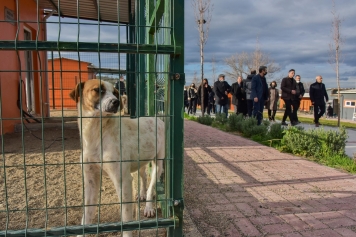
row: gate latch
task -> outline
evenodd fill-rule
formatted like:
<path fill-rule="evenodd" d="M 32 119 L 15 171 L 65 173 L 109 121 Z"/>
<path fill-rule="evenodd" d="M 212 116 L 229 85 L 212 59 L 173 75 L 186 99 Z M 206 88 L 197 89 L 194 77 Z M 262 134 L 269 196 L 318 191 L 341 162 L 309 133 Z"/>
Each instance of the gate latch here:
<path fill-rule="evenodd" d="M 183 79 L 184 81 L 184 75 L 186 74 L 182 73 L 173 73 L 171 76 L 171 80 L 179 80 Z"/>

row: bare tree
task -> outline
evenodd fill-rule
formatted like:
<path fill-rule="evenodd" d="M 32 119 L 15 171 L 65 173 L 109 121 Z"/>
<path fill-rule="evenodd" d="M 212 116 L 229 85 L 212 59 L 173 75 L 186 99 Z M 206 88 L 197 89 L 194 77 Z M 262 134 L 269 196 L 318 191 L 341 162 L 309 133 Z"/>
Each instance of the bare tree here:
<path fill-rule="evenodd" d="M 199 85 L 199 80 L 197 76 L 197 72 L 195 70 L 192 82 L 193 85 L 193 82 L 196 86 Z"/>
<path fill-rule="evenodd" d="M 235 54 L 230 57 L 225 59 L 225 61 L 226 65 L 230 67 L 231 71 L 224 72 L 228 75 L 228 76 L 233 78 L 237 79 L 238 76 L 243 76 L 243 74 L 249 75 L 249 71 L 250 72 L 247 66 L 247 63 L 249 59 L 249 54 L 244 52 L 240 54 Z"/>
<path fill-rule="evenodd" d="M 225 63 L 231 70 L 224 72 L 231 77 L 236 78 L 239 76 L 249 75 L 252 70 L 258 71 L 259 67 L 263 65 L 268 67 L 268 78 L 272 78 L 274 73 L 280 71 L 280 68 L 269 55 L 263 52 L 260 48 L 257 42 L 256 48 L 254 52 L 250 53 L 243 52 L 239 54 L 235 54 L 230 57 L 225 59 Z"/>
<path fill-rule="evenodd" d="M 211 64 L 212 68 L 212 72 L 213 82 L 217 81 L 216 80 L 216 67 L 215 56 L 212 57 L 212 63 L 211 61 L 212 66 Z"/>
<path fill-rule="evenodd" d="M 210 24 L 212 17 L 212 13 L 213 5 L 211 4 L 211 0 L 192 0 L 192 6 L 194 10 L 195 18 L 197 25 L 197 29 L 199 33 L 200 56 L 201 62 L 201 82 L 203 82 L 204 76 L 204 46 L 207 42 Z M 201 90 L 201 100 L 202 116 L 204 116 L 204 88 L 202 85 Z"/>
<path fill-rule="evenodd" d="M 335 4 L 335 0 L 332 1 L 333 5 L 333 8 L 331 12 L 333 17 L 332 23 L 331 34 L 332 40 L 330 44 L 329 43 L 330 52 L 330 56 L 329 63 L 333 65 L 336 73 L 336 77 L 338 92 L 337 109 L 338 121 L 338 125 L 340 128 L 340 115 L 341 117 L 340 110 L 340 86 L 339 69 L 339 65 L 341 54 L 341 50 L 340 46 L 343 44 L 343 40 L 340 33 L 341 19 L 340 21 L 339 15 L 336 10 Z"/>

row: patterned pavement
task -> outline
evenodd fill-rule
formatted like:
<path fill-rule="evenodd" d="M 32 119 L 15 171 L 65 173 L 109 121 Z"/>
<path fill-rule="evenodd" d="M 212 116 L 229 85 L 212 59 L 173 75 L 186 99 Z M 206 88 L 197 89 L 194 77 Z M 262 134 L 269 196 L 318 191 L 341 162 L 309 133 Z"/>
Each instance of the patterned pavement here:
<path fill-rule="evenodd" d="M 227 236 L 231 237 L 246 236 L 286 236 L 290 237 L 307 236 L 322 236 L 326 237 L 341 236 L 356 236 L 356 176 L 311 162 L 299 157 L 283 153 L 239 136 L 223 132 L 217 129 L 194 122 L 185 120 L 185 157 L 184 164 L 185 182 L 185 209 L 202 237 Z"/>

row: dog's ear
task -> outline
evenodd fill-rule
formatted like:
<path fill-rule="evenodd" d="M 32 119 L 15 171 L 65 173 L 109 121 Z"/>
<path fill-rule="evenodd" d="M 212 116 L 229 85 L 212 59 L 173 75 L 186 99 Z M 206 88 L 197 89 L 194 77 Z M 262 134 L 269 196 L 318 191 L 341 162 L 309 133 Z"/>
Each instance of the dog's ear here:
<path fill-rule="evenodd" d="M 82 91 L 84 87 L 85 82 L 80 82 L 82 83 L 78 83 L 76 86 L 76 88 L 71 91 L 70 94 L 69 94 L 72 99 L 73 99 L 77 104 L 79 100 L 78 99 L 81 95 Z"/>
<path fill-rule="evenodd" d="M 117 100 L 118 98 L 121 102 L 121 98 L 119 97 L 121 97 L 119 92 L 115 87 L 114 89 L 113 94 L 116 98 L 117 96 Z"/>

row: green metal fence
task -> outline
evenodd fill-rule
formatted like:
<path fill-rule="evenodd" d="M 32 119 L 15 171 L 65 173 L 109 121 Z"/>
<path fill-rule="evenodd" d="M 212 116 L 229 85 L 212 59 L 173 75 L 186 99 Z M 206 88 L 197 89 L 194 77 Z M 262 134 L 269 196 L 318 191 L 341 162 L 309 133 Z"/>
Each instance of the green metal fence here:
<path fill-rule="evenodd" d="M 134 236 L 183 236 L 183 88 L 185 83 L 184 70 L 184 0 L 39 0 L 1 0 L 0 7 L 4 14 L 0 16 L 0 115 L 1 141 L 0 174 L 0 236 L 65 236 L 91 234 L 107 236 L 131 236 L 131 230 Z M 136 118 L 149 117 L 154 118 L 153 130 L 157 132 L 158 121 L 164 120 L 165 130 L 165 141 L 164 172 L 157 180 L 154 199 L 145 201 L 134 197 L 141 192 L 139 172 L 133 173 L 133 196 L 131 201 L 120 202 L 124 190 L 117 192 L 102 167 L 111 163 L 104 161 L 103 154 L 107 144 L 103 144 L 103 125 L 100 121 L 100 133 L 98 137 L 100 162 L 83 163 L 83 132 L 80 128 L 85 120 L 68 94 L 77 84 L 95 78 L 115 84 L 123 75 L 128 113 L 118 113 L 113 116 L 120 121 L 120 126 L 124 126 L 123 121 L 128 119 L 138 124 L 138 148 L 140 143 L 139 122 Z M 97 204 L 84 204 L 84 166 L 92 164 L 99 168 L 100 185 Z M 96 206 L 95 219 L 89 224 L 81 224 L 85 206 Z M 127 222 L 121 220 L 123 209 L 129 204 L 134 206 L 134 220 Z M 144 217 L 143 210 L 146 202 L 152 202 L 157 214 L 152 218 Z M 121 157 L 115 162 L 122 167 L 125 162 L 135 162 L 140 168 L 140 148 L 134 161 L 127 161 Z M 151 163 L 147 168 L 150 180 L 155 174 Z M 118 147 L 122 147 L 123 135 L 118 132 Z M 89 118 L 103 120 L 106 116 L 100 112 L 99 116 Z M 155 156 L 155 162 L 162 158 Z M 122 84 L 117 83 L 121 90 Z"/>

